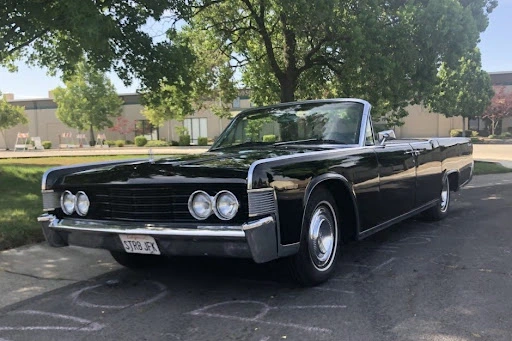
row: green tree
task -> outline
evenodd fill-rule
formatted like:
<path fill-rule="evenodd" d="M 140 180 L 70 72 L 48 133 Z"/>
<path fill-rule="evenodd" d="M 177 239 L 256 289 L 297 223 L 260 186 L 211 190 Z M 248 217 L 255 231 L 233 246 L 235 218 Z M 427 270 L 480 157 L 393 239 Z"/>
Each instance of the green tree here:
<path fill-rule="evenodd" d="M 5 146 L 8 151 L 6 134 L 5 130 L 6 130 L 19 124 L 26 124 L 29 122 L 24 110 L 24 107 L 12 105 L 5 100 L 0 91 L 0 132 L 2 135 L 5 142 Z"/>
<path fill-rule="evenodd" d="M 474 48 L 481 33 L 488 24 L 487 14 L 496 6 L 495 0 L 438 0 L 434 1 L 364 0 L 282 0 L 278 1 L 262 0 L 213 0 L 194 7 L 195 11 L 190 21 L 191 29 L 201 32 L 207 38 L 211 35 L 215 38 L 203 47 L 215 46 L 213 51 L 222 51 L 235 60 L 244 84 L 251 89 L 253 102 L 260 105 L 279 101 L 284 102 L 300 99 L 328 97 L 363 97 L 373 103 L 377 114 L 394 113 L 404 115 L 403 108 L 411 103 L 419 103 L 431 92 L 436 82 L 437 71 L 443 61 L 453 66 L 465 52 Z"/>
<path fill-rule="evenodd" d="M 186 16 L 190 8 L 185 0 L 169 0 L 95 1 L 91 0 L 75 1 L 49 0 L 5 0 L 0 3 L 0 65 L 13 66 L 14 60 L 24 60 L 34 64 L 47 67 L 52 71 L 60 70 L 67 77 L 74 72 L 76 64 L 87 54 L 89 61 L 104 71 L 114 69 L 120 78 L 128 84 L 135 78 L 139 80 L 144 88 L 154 89 L 158 88 L 160 80 L 166 77 L 167 83 L 173 83 L 186 77 L 190 54 L 183 46 L 172 44 L 172 28 L 168 39 L 153 39 L 152 32 L 148 28 L 157 21 L 173 23 L 181 15 Z"/>
<path fill-rule="evenodd" d="M 463 137 L 467 128 L 466 119 L 482 116 L 489 105 L 494 94 L 489 74 L 481 69 L 481 59 L 479 49 L 475 49 L 462 57 L 459 62 L 455 67 L 451 68 L 445 63 L 443 63 L 438 73 L 438 80 L 431 95 L 426 101 L 432 111 L 443 114 L 447 117 L 460 116 L 463 122 Z"/>
<path fill-rule="evenodd" d="M 77 72 L 65 82 L 66 88 L 59 87 L 54 90 L 55 101 L 58 107 L 56 112 L 57 118 L 70 127 L 80 130 L 90 130 L 90 141 L 95 144 L 94 128 L 101 130 L 106 127 L 113 127 L 111 119 L 120 115 L 122 108 L 122 101 L 117 94 L 113 85 L 106 77 L 103 73 L 90 66 L 85 62 L 80 62 L 77 66 Z"/>
<path fill-rule="evenodd" d="M 200 109 L 206 109 L 210 110 L 219 117 L 230 117 L 231 104 L 237 95 L 237 84 L 234 78 L 234 69 L 231 65 L 231 53 L 216 48 L 219 44 L 219 39 L 210 32 L 194 30 L 187 26 L 175 36 L 175 43 L 185 46 L 193 54 L 192 63 L 189 69 L 189 75 L 190 81 L 171 85 L 163 81 L 158 91 L 148 91 L 142 94 L 145 107 L 142 113 L 155 125 L 160 126 L 164 121 L 174 119 L 180 120 Z"/>

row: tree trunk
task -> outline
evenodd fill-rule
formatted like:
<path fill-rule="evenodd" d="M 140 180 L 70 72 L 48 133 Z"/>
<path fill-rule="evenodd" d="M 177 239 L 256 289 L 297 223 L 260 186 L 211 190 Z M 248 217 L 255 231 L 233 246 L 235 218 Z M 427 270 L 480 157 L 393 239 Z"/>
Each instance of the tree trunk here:
<path fill-rule="evenodd" d="M 2 134 L 4 141 L 5 145 L 5 149 L 8 150 L 9 150 L 7 143 L 6 134 L 5 136 L 5 132 L 2 128 L 0 131 L 1 135 Z"/>
<path fill-rule="evenodd" d="M 280 86 L 280 99 L 281 103 L 290 102 L 296 101 L 295 100 L 295 92 L 297 85 L 297 79 L 298 77 L 294 75 L 286 75 L 286 76 L 279 80 Z"/>
<path fill-rule="evenodd" d="M 94 132 L 92 124 L 90 126 L 90 144 L 91 146 L 95 146 L 96 142 L 94 136 Z"/>
<path fill-rule="evenodd" d="M 466 119 L 463 115 L 462 118 L 462 137 L 466 137 L 466 125 L 465 121 Z"/>

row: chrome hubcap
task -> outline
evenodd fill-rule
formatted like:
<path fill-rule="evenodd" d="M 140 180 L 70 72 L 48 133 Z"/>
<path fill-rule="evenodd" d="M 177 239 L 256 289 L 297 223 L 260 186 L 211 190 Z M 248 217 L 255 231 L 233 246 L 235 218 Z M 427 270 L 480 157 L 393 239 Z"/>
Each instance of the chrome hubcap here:
<path fill-rule="evenodd" d="M 336 224 L 332 207 L 327 202 L 323 202 L 318 205 L 313 214 L 309 226 L 308 243 L 310 256 L 316 268 L 320 270 L 324 270 L 330 267 L 336 251 L 336 242 L 337 234 Z"/>
<path fill-rule="evenodd" d="M 450 196 L 449 189 L 449 183 L 447 178 L 445 178 L 443 182 L 443 184 L 441 194 L 441 198 L 440 207 L 442 212 L 446 212 L 448 208 L 449 202 L 449 194 Z"/>

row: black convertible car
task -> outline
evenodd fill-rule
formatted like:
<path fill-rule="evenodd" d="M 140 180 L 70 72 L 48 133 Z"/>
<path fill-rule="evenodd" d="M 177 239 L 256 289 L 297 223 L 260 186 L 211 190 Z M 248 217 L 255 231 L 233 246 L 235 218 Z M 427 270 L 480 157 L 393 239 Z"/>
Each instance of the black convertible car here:
<path fill-rule="evenodd" d="M 450 191 L 457 191 L 471 179 L 473 169 L 472 144 L 466 138 L 440 138 L 405 140 L 395 140 L 393 131 L 373 132 L 369 102 L 356 99 L 333 99 L 288 103 L 247 110 L 236 116 L 206 154 L 172 158 L 119 161 L 54 168 L 45 173 L 42 183 L 44 214 L 37 219 L 42 222 L 45 237 L 53 247 L 75 245 L 108 249 L 120 264 L 130 267 L 148 266 L 162 255 L 197 255 L 250 258 L 259 263 L 286 257 L 295 278 L 304 285 L 315 285 L 328 279 L 333 273 L 343 239 L 361 239 L 399 221 L 420 213 L 432 219 L 442 219 L 450 209 Z"/>

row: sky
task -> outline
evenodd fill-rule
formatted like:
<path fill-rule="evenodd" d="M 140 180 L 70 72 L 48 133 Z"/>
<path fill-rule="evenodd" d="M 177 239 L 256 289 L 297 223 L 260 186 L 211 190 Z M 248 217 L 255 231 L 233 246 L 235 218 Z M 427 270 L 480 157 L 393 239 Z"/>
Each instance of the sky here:
<path fill-rule="evenodd" d="M 499 0 L 499 5 L 489 16 L 489 25 L 486 31 L 481 34 L 481 40 L 479 45 L 482 55 L 482 65 L 483 69 L 489 72 L 506 71 L 512 71 L 512 0 Z M 13 93 L 16 99 L 41 98 L 47 98 L 50 90 L 63 85 L 58 77 L 51 77 L 47 75 L 45 69 L 30 67 L 22 63 L 18 64 L 19 70 L 15 73 L 10 73 L 4 68 L 0 68 L 0 91 L 3 93 Z M 111 72 L 108 76 L 114 84 L 118 93 L 132 93 L 136 91 L 138 84 L 136 82 L 130 86 L 125 86 L 121 80 Z"/>

